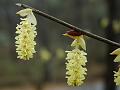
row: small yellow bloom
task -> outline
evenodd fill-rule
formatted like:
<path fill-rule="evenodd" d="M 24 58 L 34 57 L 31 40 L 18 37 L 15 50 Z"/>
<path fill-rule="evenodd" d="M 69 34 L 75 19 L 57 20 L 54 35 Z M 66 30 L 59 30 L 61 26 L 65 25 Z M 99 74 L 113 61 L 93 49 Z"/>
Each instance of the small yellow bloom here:
<path fill-rule="evenodd" d="M 113 72 L 115 73 L 114 76 L 114 82 L 117 84 L 115 85 L 120 85 L 120 67 L 118 71 L 119 72 Z"/>
<path fill-rule="evenodd" d="M 79 46 L 81 46 L 80 42 L 82 41 L 79 42 L 79 38 L 78 38 L 76 39 L 75 39 L 71 45 L 72 46 L 75 48 L 71 51 L 66 51 L 67 53 L 66 61 L 67 60 L 66 64 L 66 68 L 67 72 L 66 73 L 67 77 L 66 75 L 68 85 L 73 86 L 78 86 L 82 84 L 83 84 L 84 81 L 83 80 L 85 79 L 85 75 L 88 74 L 86 72 L 87 70 L 85 66 L 86 66 L 87 58 L 86 57 L 87 53 L 86 53 L 82 50 L 79 49 Z M 85 43 L 84 41 L 84 45 L 85 47 Z"/>
<path fill-rule="evenodd" d="M 16 13 L 19 14 L 21 16 L 27 16 L 24 18 L 22 18 L 20 24 L 17 25 L 16 30 L 17 28 L 16 34 L 19 34 L 15 37 L 16 41 L 15 43 L 17 48 L 16 49 L 17 54 L 18 52 L 18 57 L 16 57 L 22 59 L 26 60 L 30 60 L 28 59 L 33 58 L 33 53 L 34 53 L 36 52 L 34 48 L 35 48 L 36 42 L 34 40 L 35 36 L 36 38 L 37 32 L 35 31 L 36 29 L 36 19 L 34 19 L 33 14 L 31 10 L 32 9 L 30 9 L 26 9 L 22 10 Z M 33 18 L 33 22 L 30 18 L 30 17 Z M 28 11 L 29 11 L 31 12 L 28 13 Z M 27 12 L 25 11 L 27 10 Z"/>

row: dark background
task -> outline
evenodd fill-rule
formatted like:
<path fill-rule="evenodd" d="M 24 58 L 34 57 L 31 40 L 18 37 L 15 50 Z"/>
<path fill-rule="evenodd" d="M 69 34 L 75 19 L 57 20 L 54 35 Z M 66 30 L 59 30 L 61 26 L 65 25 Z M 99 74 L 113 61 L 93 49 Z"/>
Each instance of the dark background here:
<path fill-rule="evenodd" d="M 17 55 L 15 51 L 15 38 L 16 34 L 15 33 L 16 29 L 15 28 L 17 23 L 19 23 L 19 19 L 20 17 L 16 15 L 16 12 L 23 8 L 15 6 L 16 3 L 20 2 L 31 6 L 63 20 L 72 24 L 88 31 L 107 38 L 111 40 L 115 41 L 119 43 L 120 41 L 120 10 L 120 0 L 0 0 L 0 90 L 119 90 L 119 86 L 118 88 L 115 87 L 115 83 L 113 81 L 113 71 L 118 70 L 118 64 L 113 63 L 114 58 L 108 54 L 117 48 L 115 47 L 93 39 L 88 37 L 85 37 L 86 42 L 87 46 L 87 52 L 88 64 L 87 62 L 88 74 L 85 83 L 80 87 L 72 88 L 74 87 L 68 87 L 66 83 L 65 74 L 65 59 L 66 55 L 65 50 L 69 50 L 73 49 L 70 46 L 72 39 L 63 36 L 62 34 L 69 30 L 69 29 L 52 21 L 46 19 L 40 16 L 35 14 L 38 22 L 37 27 L 37 32 L 38 34 L 36 38 L 37 43 L 36 48 L 37 53 L 35 54 L 33 59 L 27 61 L 16 59 Z"/>

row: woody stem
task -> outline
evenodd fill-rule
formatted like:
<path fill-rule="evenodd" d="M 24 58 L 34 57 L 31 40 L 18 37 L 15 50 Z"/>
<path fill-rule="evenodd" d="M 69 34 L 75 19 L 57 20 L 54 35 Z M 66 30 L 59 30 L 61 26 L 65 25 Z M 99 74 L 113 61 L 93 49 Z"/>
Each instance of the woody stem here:
<path fill-rule="evenodd" d="M 16 5 L 20 7 L 27 8 L 31 8 L 33 11 L 35 13 L 48 19 L 60 24 L 64 26 L 79 32 L 81 32 L 85 35 L 89 37 L 93 38 L 99 41 L 109 44 L 113 46 L 120 47 L 120 44 L 116 42 L 110 40 L 100 36 L 92 33 L 80 28 L 73 25 L 62 20 L 52 16 L 46 13 L 31 7 L 25 4 L 17 3 Z"/>

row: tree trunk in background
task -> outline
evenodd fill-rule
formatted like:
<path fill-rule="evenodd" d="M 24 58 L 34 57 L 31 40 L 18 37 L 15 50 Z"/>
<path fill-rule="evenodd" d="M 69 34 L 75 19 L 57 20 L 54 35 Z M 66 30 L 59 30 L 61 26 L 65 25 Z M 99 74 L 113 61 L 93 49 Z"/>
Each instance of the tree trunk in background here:
<path fill-rule="evenodd" d="M 114 81 L 114 75 L 113 71 L 115 70 L 115 66 L 114 61 L 113 63 L 114 57 L 109 55 L 111 54 L 110 53 L 114 50 L 115 50 L 115 47 L 110 45 L 108 45 L 107 48 L 106 62 L 107 68 L 105 79 L 106 79 L 105 82 L 106 80 L 105 85 L 106 83 L 105 87 L 106 85 L 105 90 L 116 90 L 116 87 Z M 116 40 L 115 34 L 112 27 L 112 23 L 113 21 L 116 17 L 116 3 L 115 5 L 116 0 L 107 0 L 108 8 L 108 12 L 109 24 L 106 31 L 105 30 L 106 34 L 106 38 L 107 38 L 114 41 Z"/>

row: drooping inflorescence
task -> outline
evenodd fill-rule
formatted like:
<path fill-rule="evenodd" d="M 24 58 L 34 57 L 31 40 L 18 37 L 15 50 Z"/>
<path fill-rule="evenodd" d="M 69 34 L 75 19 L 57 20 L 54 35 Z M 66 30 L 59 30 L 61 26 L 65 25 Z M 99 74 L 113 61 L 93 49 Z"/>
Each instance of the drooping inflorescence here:
<path fill-rule="evenodd" d="M 66 76 L 68 85 L 73 86 L 78 86 L 82 84 L 83 84 L 83 83 L 85 79 L 85 75 L 87 74 L 86 72 L 87 70 L 85 66 L 86 66 L 87 59 L 86 57 L 87 53 L 85 53 L 86 47 L 85 42 L 83 38 L 83 35 L 77 35 L 79 36 L 74 35 L 74 36 L 67 33 L 68 34 L 63 34 L 66 36 L 68 36 L 74 38 L 74 40 L 71 45 L 73 48 L 73 50 L 69 51 L 64 51 L 68 53 L 67 54 L 66 61 L 67 59 L 66 66 L 66 71 L 67 69 L 66 74 Z M 83 49 L 85 50 L 82 50 Z"/>
<path fill-rule="evenodd" d="M 120 85 L 120 67 L 117 72 L 115 70 L 114 73 L 114 82 L 117 84 L 115 85 Z M 110 54 L 113 55 L 117 55 L 117 56 L 114 60 L 114 62 L 120 62 L 120 48 L 119 48 L 115 50 Z"/>
<path fill-rule="evenodd" d="M 28 59 L 33 58 L 33 54 L 36 52 L 35 49 L 36 42 L 34 41 L 34 37 L 35 38 L 37 34 L 36 29 L 37 22 L 35 16 L 33 14 L 31 9 L 27 8 L 27 9 L 20 10 L 20 11 L 15 14 L 17 14 L 21 16 L 22 17 L 21 20 L 20 24 L 17 24 L 16 31 L 17 29 L 16 33 L 18 35 L 14 38 L 16 39 L 15 45 L 16 43 L 15 47 L 16 45 L 16 51 L 18 55 L 17 58 L 19 58 L 25 60 L 30 60 Z"/>

